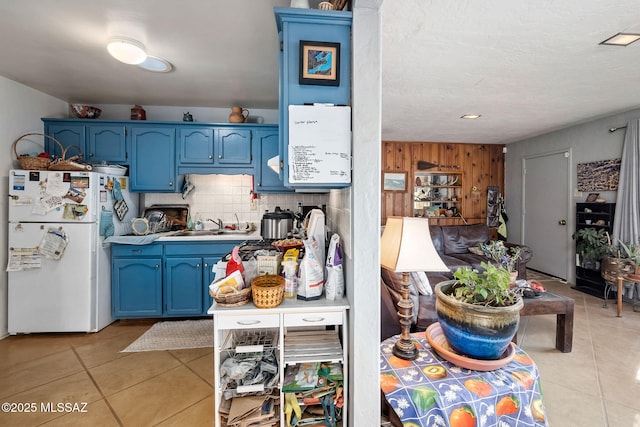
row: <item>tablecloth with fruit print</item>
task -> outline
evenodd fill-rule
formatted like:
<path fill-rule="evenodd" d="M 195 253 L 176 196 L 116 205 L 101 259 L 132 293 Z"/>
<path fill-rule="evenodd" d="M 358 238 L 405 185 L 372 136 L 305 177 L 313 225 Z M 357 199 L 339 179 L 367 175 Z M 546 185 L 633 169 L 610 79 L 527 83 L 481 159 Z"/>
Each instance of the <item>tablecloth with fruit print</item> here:
<path fill-rule="evenodd" d="M 380 364 L 380 382 L 387 401 L 406 427 L 438 427 L 442 426 L 467 427 L 547 426 L 542 397 L 539 373 L 534 362 L 523 350 L 516 346 L 516 353 L 512 361 L 500 369 L 492 371 L 477 371 L 459 367 L 445 360 L 434 352 L 423 334 L 413 334 L 413 338 L 420 352 L 415 361 L 402 360 L 392 354 L 392 348 L 399 336 L 391 337 L 381 343 Z"/>

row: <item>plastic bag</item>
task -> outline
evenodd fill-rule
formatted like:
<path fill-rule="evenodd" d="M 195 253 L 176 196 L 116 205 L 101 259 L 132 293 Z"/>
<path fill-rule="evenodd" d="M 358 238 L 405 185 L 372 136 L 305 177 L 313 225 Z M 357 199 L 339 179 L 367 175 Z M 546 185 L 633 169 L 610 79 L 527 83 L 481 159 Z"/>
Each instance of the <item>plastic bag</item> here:
<path fill-rule="evenodd" d="M 298 299 L 308 300 L 315 299 L 319 299 L 323 292 L 324 276 L 324 270 L 323 266 L 319 260 L 324 257 L 324 248 L 320 249 L 318 241 L 313 237 L 304 241 L 305 251 L 305 255 L 302 259 L 299 266 L 298 293 Z"/>
<path fill-rule="evenodd" d="M 333 234 L 331 238 L 327 254 L 327 258 L 325 267 L 326 271 L 326 278 L 324 286 L 327 300 L 341 299 L 344 295 L 344 279 L 342 261 L 342 253 L 340 243 L 340 238 L 338 234 Z"/>
<path fill-rule="evenodd" d="M 243 273 L 244 269 L 241 258 L 239 254 L 239 246 L 235 246 L 232 251 L 231 258 L 228 262 L 226 268 L 226 276 L 228 276 L 232 273 L 237 270 Z"/>

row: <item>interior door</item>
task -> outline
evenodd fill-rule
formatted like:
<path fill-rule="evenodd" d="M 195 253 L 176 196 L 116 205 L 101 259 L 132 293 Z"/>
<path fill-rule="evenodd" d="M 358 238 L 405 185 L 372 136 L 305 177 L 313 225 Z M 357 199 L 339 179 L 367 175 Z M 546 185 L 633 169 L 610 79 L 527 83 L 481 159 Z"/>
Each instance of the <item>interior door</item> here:
<path fill-rule="evenodd" d="M 533 257 L 527 267 L 566 280 L 571 265 L 569 261 L 571 256 L 570 241 L 570 234 L 568 226 L 570 193 L 570 152 L 562 151 L 523 158 L 523 243 L 531 247 L 533 252 Z"/>

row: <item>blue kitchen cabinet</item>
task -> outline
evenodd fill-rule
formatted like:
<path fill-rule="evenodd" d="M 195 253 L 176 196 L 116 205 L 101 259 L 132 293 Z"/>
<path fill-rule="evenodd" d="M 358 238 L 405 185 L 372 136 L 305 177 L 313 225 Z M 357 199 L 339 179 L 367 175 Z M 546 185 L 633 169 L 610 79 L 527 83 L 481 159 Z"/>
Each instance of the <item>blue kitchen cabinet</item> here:
<path fill-rule="evenodd" d="M 84 158 L 85 160 L 96 163 L 100 162 L 124 164 L 128 161 L 128 153 L 126 141 L 126 130 L 124 124 L 96 124 L 88 126 L 88 138 L 86 144 L 86 152 Z"/>
<path fill-rule="evenodd" d="M 134 257 L 130 258 L 112 258 L 112 313 L 114 318 L 161 317 L 163 313 L 162 270 L 162 259 L 158 257 L 154 258 L 147 258 Z"/>
<path fill-rule="evenodd" d="M 176 128 L 171 126 L 139 125 L 132 125 L 130 131 L 131 151 L 132 155 L 130 175 L 131 191 L 144 192 L 176 192 L 180 190 L 177 182 L 176 157 Z"/>
<path fill-rule="evenodd" d="M 217 129 L 218 134 L 216 147 L 217 155 L 217 164 L 222 167 L 227 166 L 248 165 L 252 165 L 252 154 L 251 150 L 252 136 L 252 130 L 246 128 L 228 127 Z"/>
<path fill-rule="evenodd" d="M 218 256 L 211 257 L 207 257 L 203 258 L 203 302 L 204 302 L 202 314 L 207 316 L 207 311 L 213 303 L 213 299 L 209 292 L 209 286 L 215 278 L 215 274 L 213 268 L 221 258 L 227 253 L 223 253 Z"/>
<path fill-rule="evenodd" d="M 183 126 L 179 128 L 179 157 L 178 161 L 180 166 L 185 164 L 206 165 L 214 165 L 214 140 L 215 132 L 213 127 L 194 127 L 190 125 L 188 126 Z"/>
<path fill-rule="evenodd" d="M 338 105 L 350 105 L 351 95 L 351 36 L 352 12 L 342 11 L 330 11 L 294 8 L 282 8 L 278 7 L 274 9 L 279 41 L 279 127 L 281 131 L 279 138 L 279 153 L 283 162 L 282 177 L 285 186 L 312 190 L 314 188 L 338 188 L 347 187 L 351 184 L 331 184 L 297 183 L 291 184 L 289 180 L 288 155 L 289 135 L 289 106 L 319 103 Z M 316 41 L 338 43 L 340 48 L 339 61 L 339 82 L 338 86 L 326 85 L 300 84 L 299 78 L 301 61 L 300 54 L 300 41 Z"/>
<path fill-rule="evenodd" d="M 80 153 L 85 154 L 86 127 L 83 122 L 74 122 L 51 123 L 45 121 L 44 133 L 54 138 L 63 146 L 62 148 L 49 138 L 45 138 L 45 151 L 54 156 L 61 157 L 63 149 L 70 147 L 67 151 L 66 158 L 76 155 Z"/>
<path fill-rule="evenodd" d="M 166 259 L 164 275 L 164 287 L 165 315 L 172 316 L 202 315 L 203 309 L 203 265 L 202 258 L 198 257 L 185 257 L 175 258 L 171 257 Z"/>
<path fill-rule="evenodd" d="M 279 156 L 279 135 L 277 127 L 267 129 L 261 129 L 255 132 L 255 148 L 257 152 L 257 160 L 254 184 L 256 193 L 283 193 L 294 192 L 293 189 L 285 187 L 282 179 L 279 173 L 270 168 L 267 163 L 270 159 Z M 281 163 L 281 159 L 278 157 L 278 167 Z"/>

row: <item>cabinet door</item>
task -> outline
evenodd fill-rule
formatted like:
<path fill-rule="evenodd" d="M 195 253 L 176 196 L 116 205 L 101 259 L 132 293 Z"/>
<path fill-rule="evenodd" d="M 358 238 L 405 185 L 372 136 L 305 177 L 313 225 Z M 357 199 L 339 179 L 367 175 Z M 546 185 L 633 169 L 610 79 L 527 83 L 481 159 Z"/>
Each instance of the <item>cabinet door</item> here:
<path fill-rule="evenodd" d="M 255 143 L 258 152 L 255 179 L 255 189 L 256 193 L 283 193 L 294 192 L 294 190 L 284 186 L 283 180 L 280 178 L 279 173 L 270 168 L 267 163 L 270 159 L 279 155 L 279 135 L 277 129 L 255 131 Z M 278 159 L 279 166 L 281 159 Z"/>
<path fill-rule="evenodd" d="M 112 309 L 114 318 L 157 317 L 162 315 L 162 285 L 161 258 L 148 258 L 144 259 L 134 258 L 115 258 L 112 262 Z"/>
<path fill-rule="evenodd" d="M 167 258 L 165 268 L 165 314 L 170 316 L 193 315 L 200 315 L 203 311 L 203 274 L 202 259 L 199 257 L 190 257 L 188 258 Z"/>
<path fill-rule="evenodd" d="M 224 128 L 218 129 L 217 148 L 218 157 L 217 162 L 220 165 L 246 165 L 251 164 L 252 160 L 251 151 L 251 140 L 252 134 L 250 129 Z"/>
<path fill-rule="evenodd" d="M 121 124 L 117 125 L 90 125 L 88 131 L 87 152 L 84 159 L 94 162 L 102 161 L 114 163 L 126 163 L 127 159 L 126 139 L 125 126 Z"/>
<path fill-rule="evenodd" d="M 207 316 L 207 312 L 213 303 L 213 299 L 209 293 L 209 286 L 213 281 L 215 277 L 215 273 L 213 272 L 213 268 L 223 255 L 215 257 L 209 257 L 203 258 L 203 303 L 203 310 L 202 314 Z"/>
<path fill-rule="evenodd" d="M 214 128 L 194 128 L 182 127 L 179 132 L 179 164 L 214 164 Z"/>
<path fill-rule="evenodd" d="M 174 192 L 178 191 L 176 166 L 175 161 L 175 128 L 169 127 L 145 126 L 147 127 L 131 127 L 131 141 L 132 155 L 130 176 L 131 180 L 131 191 L 164 192 Z"/>
<path fill-rule="evenodd" d="M 86 159 L 85 153 L 86 133 L 86 126 L 81 123 L 48 124 L 48 122 L 45 126 L 45 134 L 51 136 L 61 143 L 64 148 L 75 146 L 78 148 L 70 148 L 68 151 L 68 157 L 78 154 L 77 150 L 79 149 L 83 154 L 83 158 Z M 58 144 L 48 138 L 45 138 L 45 151 L 52 155 L 58 156 L 62 156 L 62 151 Z"/>

